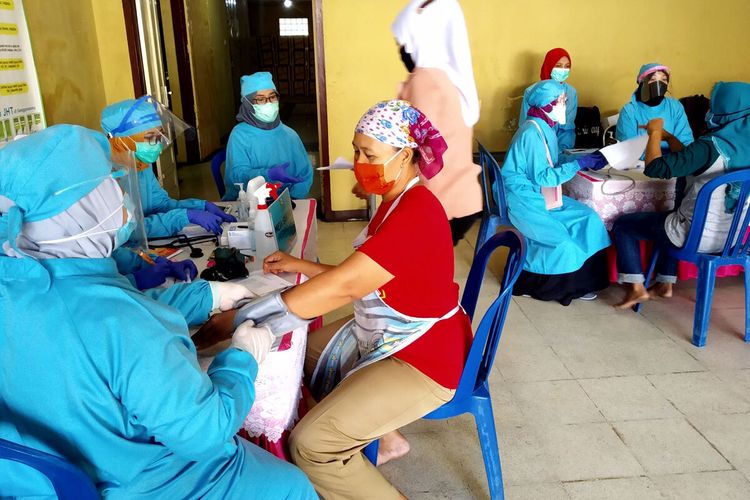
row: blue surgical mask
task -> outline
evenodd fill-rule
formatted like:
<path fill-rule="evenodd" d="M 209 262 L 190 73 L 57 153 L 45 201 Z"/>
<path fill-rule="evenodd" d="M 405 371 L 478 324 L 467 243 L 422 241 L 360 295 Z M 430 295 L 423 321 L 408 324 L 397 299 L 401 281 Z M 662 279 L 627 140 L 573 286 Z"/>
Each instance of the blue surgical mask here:
<path fill-rule="evenodd" d="M 274 103 L 270 102 L 265 104 L 252 104 L 255 116 L 257 119 L 265 123 L 270 123 L 274 122 L 277 118 L 279 113 L 279 102 Z"/>
<path fill-rule="evenodd" d="M 135 229 L 136 223 L 132 213 L 128 211 L 128 218 L 126 223 L 122 227 L 118 229 L 115 235 L 115 248 L 118 248 L 124 245 L 130 238 Z"/>
<path fill-rule="evenodd" d="M 136 142 L 136 146 L 135 157 L 143 163 L 151 164 L 157 161 L 164 147 L 160 141 L 155 144 L 151 144 L 146 142 Z"/>
<path fill-rule="evenodd" d="M 554 67 L 551 72 L 551 78 L 556 81 L 561 83 L 565 81 L 568 77 L 570 72 L 570 68 L 560 68 Z"/>
<path fill-rule="evenodd" d="M 127 192 L 124 196 L 123 205 L 127 212 L 127 219 L 121 228 L 118 229 L 115 235 L 115 248 L 119 248 L 127 242 L 134 231 L 136 226 L 136 221 L 134 215 L 135 207 Z"/>

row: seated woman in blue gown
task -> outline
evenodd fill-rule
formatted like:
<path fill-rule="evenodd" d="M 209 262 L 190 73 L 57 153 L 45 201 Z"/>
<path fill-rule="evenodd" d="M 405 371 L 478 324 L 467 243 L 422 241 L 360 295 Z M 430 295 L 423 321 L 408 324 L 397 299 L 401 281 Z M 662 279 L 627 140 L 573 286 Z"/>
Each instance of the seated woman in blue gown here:
<path fill-rule="evenodd" d="M 174 236 L 190 223 L 199 225 L 205 230 L 221 235 L 221 224 L 228 222 L 236 222 L 235 218 L 213 203 L 205 200 L 195 199 L 174 200 L 162 187 L 154 174 L 153 165 L 173 138 L 165 135 L 166 128 L 162 122 L 162 105 L 149 96 L 144 96 L 138 99 L 129 99 L 112 104 L 104 108 L 101 115 L 101 128 L 108 135 L 112 152 L 116 154 L 130 151 L 135 155 L 140 195 L 143 210 L 146 235 L 149 239 Z"/>
<path fill-rule="evenodd" d="M 558 123 L 554 126 L 560 151 L 573 148 L 576 140 L 575 120 L 577 115 L 578 105 L 577 92 L 575 88 L 566 81 L 570 74 L 572 62 L 570 54 L 564 48 L 553 48 L 546 54 L 540 70 L 540 81 L 549 79 L 557 81 L 561 85 L 566 96 L 566 123 L 562 125 Z M 526 95 L 531 90 L 531 86 L 525 90 L 519 118 L 519 126 L 526 121 L 530 106 Z"/>
<path fill-rule="evenodd" d="M 241 78 L 241 104 L 237 119 L 239 123 L 232 129 L 227 147 L 225 182 L 226 190 L 223 200 L 236 200 L 240 190 L 236 183 L 246 183 L 257 176 L 262 176 L 268 181 L 278 182 L 288 187 L 292 198 L 303 198 L 307 196 L 313 179 L 312 165 L 302 142 L 295 131 L 281 122 L 279 114 L 279 95 L 269 72 L 259 72 Z"/>
<path fill-rule="evenodd" d="M 231 347 L 217 355 L 205 374 L 201 369 L 183 317 L 178 312 L 143 295 L 119 274 L 110 253 L 129 238 L 134 219 L 128 198 L 112 175 L 107 141 L 103 134 L 73 125 L 56 125 L 0 148 L 0 367 L 0 438 L 65 458 L 88 475 L 104 498 L 317 499 L 311 484 L 300 470 L 235 435 L 254 402 L 254 384 L 259 367 L 272 344 L 271 332 L 244 323 L 234 331 Z M 49 482 L 36 471 L 14 462 L 0 459 L 0 495 L 12 497 L 55 497 Z"/>
<path fill-rule="evenodd" d="M 690 145 L 694 139 L 685 111 L 680 101 L 667 95 L 671 73 L 669 67 L 656 63 L 647 63 L 640 68 L 636 81 L 638 87 L 633 93 L 629 102 L 623 106 L 620 112 L 616 129 L 616 137 L 618 141 L 622 141 L 646 134 L 645 126 L 651 119 L 660 118 L 664 120 L 664 129 L 673 135 L 685 146 Z M 665 151 L 669 149 L 668 145 L 665 140 L 661 146 Z"/>
<path fill-rule="evenodd" d="M 555 124 L 565 122 L 566 111 L 564 87 L 554 80 L 544 80 L 531 87 L 526 93 L 529 109 L 526 120 L 521 124 L 512 141 L 501 170 L 510 220 L 526 238 L 528 249 L 523 271 L 514 288 L 514 295 L 527 295 L 539 300 L 555 300 L 566 306 L 575 298 L 596 298 L 595 292 L 608 286 L 604 249 L 609 246 L 610 240 L 602 221 L 592 209 L 565 196 L 559 208 L 548 209 L 541 189 L 556 187 L 569 180 L 582 168 L 599 169 L 606 165 L 606 160 L 598 153 L 582 156 L 573 161 L 557 164 L 559 150 Z"/>

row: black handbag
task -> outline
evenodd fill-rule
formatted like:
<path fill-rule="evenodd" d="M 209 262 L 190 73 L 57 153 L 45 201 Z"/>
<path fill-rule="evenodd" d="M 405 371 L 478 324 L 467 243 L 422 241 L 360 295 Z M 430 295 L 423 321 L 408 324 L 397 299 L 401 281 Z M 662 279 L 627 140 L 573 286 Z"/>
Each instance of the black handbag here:
<path fill-rule="evenodd" d="M 239 250 L 233 247 L 217 247 L 209 260 L 209 266 L 213 260 L 213 265 L 205 269 L 200 276 L 203 279 L 210 281 L 218 281 L 222 282 L 249 276 L 249 272 L 246 266 L 246 256 L 240 253 Z"/>

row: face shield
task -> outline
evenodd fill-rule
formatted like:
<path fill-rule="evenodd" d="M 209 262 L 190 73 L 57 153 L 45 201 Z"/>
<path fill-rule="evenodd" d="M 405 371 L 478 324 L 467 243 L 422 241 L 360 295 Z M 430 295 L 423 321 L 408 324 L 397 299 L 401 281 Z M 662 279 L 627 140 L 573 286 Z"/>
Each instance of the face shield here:
<path fill-rule="evenodd" d="M 194 129 L 157 101 L 150 96 L 142 96 L 131 104 L 124 112 L 121 119 L 108 132 L 114 150 L 127 150 L 134 151 L 141 169 L 157 161 L 164 150 L 174 143 L 183 133 L 188 141 L 194 137 Z"/>
<path fill-rule="evenodd" d="M 113 218 L 122 217 L 122 224 L 116 223 L 117 229 L 102 229 L 98 227 L 90 228 L 78 234 L 55 240 L 44 241 L 39 243 L 52 244 L 59 243 L 103 233 L 114 232 L 116 245 L 125 247 L 141 255 L 145 255 L 148 249 L 140 191 L 135 157 L 133 152 L 119 152 L 114 154 L 110 164 L 110 173 L 104 176 L 94 178 L 69 186 L 54 193 L 54 196 L 59 196 L 72 189 L 85 185 L 99 186 L 106 178 L 114 179 L 122 190 L 123 198 L 122 206 L 106 218 Z"/>
<path fill-rule="evenodd" d="M 133 152 L 123 152 L 113 156 L 112 162 L 113 176 L 117 181 L 124 193 L 126 202 L 125 205 L 129 213 L 128 218 L 133 217 L 128 222 L 132 227 L 132 232 L 127 241 L 121 245 L 139 253 L 148 251 L 148 243 L 144 220 L 144 215 L 141 200 L 141 194 L 139 188 L 138 172 L 136 166 L 136 160 Z"/>
<path fill-rule="evenodd" d="M 661 71 L 657 71 L 648 78 L 643 80 L 639 85 L 638 93 L 640 101 L 649 105 L 654 106 L 660 104 L 666 95 L 668 88 L 669 79 L 667 75 Z"/>

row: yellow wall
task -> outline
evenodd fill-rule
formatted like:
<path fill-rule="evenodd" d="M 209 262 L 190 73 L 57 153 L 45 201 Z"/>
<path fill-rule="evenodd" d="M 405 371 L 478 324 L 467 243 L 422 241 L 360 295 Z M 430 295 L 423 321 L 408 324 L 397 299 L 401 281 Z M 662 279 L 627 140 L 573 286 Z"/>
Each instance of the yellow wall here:
<path fill-rule="evenodd" d="M 747 21 L 750 17 L 750 0 L 725 0 L 718 2 L 663 0 L 657 4 L 650 0 L 613 1 L 569 0 L 562 4 L 556 0 L 512 1 L 508 0 L 463 0 L 462 5 L 468 27 L 482 116 L 475 129 L 475 137 L 493 150 L 505 150 L 513 134 L 507 122 L 518 116 L 521 95 L 525 87 L 537 80 L 544 53 L 552 47 L 562 46 L 572 54 L 573 66 L 569 82 L 578 90 L 579 104 L 585 106 L 598 105 L 603 115 L 615 113 L 629 98 L 635 86 L 634 79 L 641 64 L 656 60 L 673 68 L 672 91 L 678 97 L 700 93 L 708 95 L 715 80 L 750 80 L 750 45 L 747 41 Z M 398 82 L 406 76 L 389 26 L 407 0 L 322 0 L 327 84 L 330 158 L 351 157 L 352 130 L 359 116 L 377 100 L 394 97 Z M 362 208 L 363 204 L 349 194 L 354 181 L 350 172 L 333 172 L 331 184 L 334 210 Z"/>
<path fill-rule="evenodd" d="M 231 131 L 236 113 L 234 106 L 233 86 L 231 76 L 231 65 L 228 42 L 227 16 L 224 3 L 213 0 L 192 0 L 186 3 L 186 14 L 188 26 L 188 38 L 196 111 L 196 124 L 199 140 L 201 157 L 205 157 L 221 147 L 220 139 Z"/>
<path fill-rule="evenodd" d="M 132 96 L 133 90 L 121 2 L 117 0 L 66 0 L 62 2 L 51 2 L 47 0 L 24 0 L 24 6 L 48 125 L 59 123 L 72 123 L 98 129 L 100 121 L 100 112 L 107 102 Z"/>
<path fill-rule="evenodd" d="M 104 91 L 107 104 L 134 97 L 134 90 L 123 10 L 121 0 L 91 0 L 95 23 Z"/>

